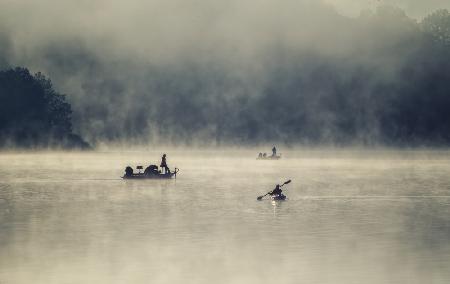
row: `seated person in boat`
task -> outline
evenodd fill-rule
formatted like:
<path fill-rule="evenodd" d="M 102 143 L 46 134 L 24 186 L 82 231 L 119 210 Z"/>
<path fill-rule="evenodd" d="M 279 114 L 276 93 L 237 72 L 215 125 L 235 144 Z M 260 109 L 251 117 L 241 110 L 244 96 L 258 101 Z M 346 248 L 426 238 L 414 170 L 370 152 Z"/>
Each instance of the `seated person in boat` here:
<path fill-rule="evenodd" d="M 166 154 L 163 154 L 161 162 L 160 167 L 164 169 L 164 173 L 170 173 L 170 170 L 168 166 L 167 167 Z"/>
<path fill-rule="evenodd" d="M 125 176 L 132 176 L 133 174 L 133 169 L 129 166 L 127 166 L 125 170 Z"/>
<path fill-rule="evenodd" d="M 279 184 L 277 184 L 275 188 L 272 192 L 268 193 L 272 196 L 277 196 L 282 194 L 282 192 L 281 188 Z"/>

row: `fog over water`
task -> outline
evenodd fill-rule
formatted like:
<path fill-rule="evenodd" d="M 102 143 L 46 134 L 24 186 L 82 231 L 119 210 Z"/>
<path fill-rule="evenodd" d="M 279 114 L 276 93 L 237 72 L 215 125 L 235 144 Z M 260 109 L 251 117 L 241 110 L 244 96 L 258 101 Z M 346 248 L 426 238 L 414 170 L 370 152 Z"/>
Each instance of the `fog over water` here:
<path fill-rule="evenodd" d="M 256 161 L 255 156 L 259 149 L 225 151 L 169 151 L 168 164 L 182 169 L 175 180 L 127 181 L 120 179 L 125 166 L 158 162 L 161 151 L 60 152 L 1 153 L 0 161 L 0 283 L 272 283 L 448 283 L 450 279 L 450 166 L 450 153 L 446 151 L 282 151 L 285 158 L 278 161 Z M 286 202 L 257 201 L 256 197 L 265 193 L 288 178 L 293 181 L 283 189 L 288 198 Z"/>
<path fill-rule="evenodd" d="M 193 0 L 151 1 L 42 1 L 18 0 L 0 2 L 0 68 L 23 66 L 48 75 L 58 92 L 65 93 L 73 108 L 74 130 L 91 143 L 120 142 L 191 144 L 201 143 L 214 145 L 271 143 L 275 141 L 296 144 L 432 145 L 450 143 L 448 83 L 450 32 L 448 14 L 443 11 L 426 20 L 429 15 L 439 9 L 450 8 L 448 1 L 352 1 L 340 0 L 318 1 L 305 0 L 261 1 L 250 0 L 212 1 Z"/>
<path fill-rule="evenodd" d="M 450 75 L 450 15 L 450 1 L 394 0 L 390 1 L 312 0 L 132 0 L 128 1 L 108 0 L 0 0 L 0 284 L 31 283 L 237 283 L 316 283 L 321 284 L 450 283 Z M 169 166 L 181 169 L 175 180 L 121 180 L 126 166 L 159 164 L 162 153 L 167 153 Z M 288 201 L 255 200 L 289 178 L 293 181 L 283 188 Z M 279 146 L 283 159 L 272 161 L 255 160 L 258 152 L 269 152 L 273 145 Z M 65 148 L 89 148 L 85 140 L 94 147 L 85 152 L 54 150 Z"/>

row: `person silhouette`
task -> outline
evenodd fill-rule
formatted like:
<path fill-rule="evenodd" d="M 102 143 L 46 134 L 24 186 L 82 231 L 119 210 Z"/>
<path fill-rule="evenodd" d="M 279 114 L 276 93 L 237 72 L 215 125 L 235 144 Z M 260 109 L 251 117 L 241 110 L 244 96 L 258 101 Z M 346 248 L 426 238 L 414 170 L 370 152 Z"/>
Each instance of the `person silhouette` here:
<path fill-rule="evenodd" d="M 271 196 L 277 195 L 281 195 L 282 193 L 281 186 L 278 184 L 277 184 L 274 190 L 271 192 L 270 193 Z"/>
<path fill-rule="evenodd" d="M 164 173 L 170 173 L 170 170 L 168 166 L 167 167 L 166 154 L 163 154 L 161 162 L 160 167 L 164 169 Z"/>
<path fill-rule="evenodd" d="M 276 156 L 276 150 L 277 152 L 275 145 L 272 149 L 272 156 Z"/>

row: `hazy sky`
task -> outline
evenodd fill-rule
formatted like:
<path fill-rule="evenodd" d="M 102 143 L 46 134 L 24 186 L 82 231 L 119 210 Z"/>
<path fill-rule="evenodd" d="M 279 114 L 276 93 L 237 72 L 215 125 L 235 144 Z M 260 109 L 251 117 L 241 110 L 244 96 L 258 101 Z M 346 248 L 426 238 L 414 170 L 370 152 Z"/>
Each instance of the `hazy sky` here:
<path fill-rule="evenodd" d="M 335 6 L 338 11 L 343 14 L 353 16 L 358 15 L 361 10 L 367 9 L 371 9 L 381 4 L 387 4 L 397 6 L 401 8 L 406 11 L 409 16 L 414 17 L 419 19 L 436 9 L 443 8 L 450 9 L 450 0 L 323 0 L 326 2 L 331 4 Z"/>
<path fill-rule="evenodd" d="M 13 38 L 13 45 L 21 52 L 20 59 L 25 54 L 36 51 L 40 44 L 48 45 L 51 41 L 62 42 L 66 39 L 81 38 L 84 44 L 98 51 L 100 56 L 113 53 L 120 57 L 131 54 L 143 54 L 148 60 L 179 60 L 178 56 L 187 59 L 191 53 L 199 61 L 199 54 L 219 53 L 228 58 L 230 53 L 235 54 L 236 48 L 240 54 L 246 57 L 255 55 L 255 47 L 265 47 L 274 43 L 274 35 L 285 39 L 284 44 L 298 46 L 299 37 L 304 42 L 320 42 L 324 45 L 320 34 L 328 38 L 334 33 L 324 29 L 327 21 L 331 21 L 333 8 L 345 15 L 355 16 L 365 9 L 373 9 L 382 4 L 396 5 L 403 9 L 411 16 L 419 19 L 433 10 L 440 8 L 450 8 L 449 0 L 287 0 L 229 0 L 225 1 L 189 0 L 135 0 L 123 1 L 113 0 L 77 1 L 59 0 L 42 0 L 38 2 L 30 0 L 0 0 L 0 22 L 1 30 L 10 30 Z M 321 1 L 329 4 L 328 11 L 319 7 Z M 339 49 L 335 43 L 333 49 Z"/>

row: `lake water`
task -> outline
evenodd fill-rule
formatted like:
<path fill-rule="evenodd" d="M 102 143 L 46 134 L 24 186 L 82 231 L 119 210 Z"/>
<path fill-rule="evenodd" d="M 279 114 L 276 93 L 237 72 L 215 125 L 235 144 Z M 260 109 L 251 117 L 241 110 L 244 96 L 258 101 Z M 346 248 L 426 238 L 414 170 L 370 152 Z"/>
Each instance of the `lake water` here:
<path fill-rule="evenodd" d="M 121 180 L 125 166 L 159 162 L 161 152 L 105 152 L 67 153 L 49 152 L 0 154 L 0 283 L 271 283 L 450 283 L 450 151 L 285 151 L 280 161 L 255 161 L 257 151 L 167 151 L 169 165 L 181 168 L 176 180 Z M 257 201 L 256 197 L 288 179 L 293 181 L 283 189 L 289 200 L 283 202 Z"/>

